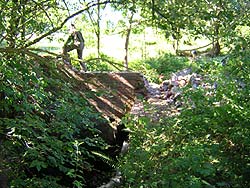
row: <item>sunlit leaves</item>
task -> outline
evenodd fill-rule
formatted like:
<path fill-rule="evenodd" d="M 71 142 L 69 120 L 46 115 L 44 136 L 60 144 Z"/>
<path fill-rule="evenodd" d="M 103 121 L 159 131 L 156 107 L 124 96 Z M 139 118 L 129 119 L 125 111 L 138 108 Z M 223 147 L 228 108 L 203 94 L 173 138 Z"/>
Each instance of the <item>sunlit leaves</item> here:
<path fill-rule="evenodd" d="M 230 0 L 222 1 L 216 0 L 208 1 L 204 0 L 200 1 L 184 1 L 186 0 L 170 1 L 156 0 L 152 1 L 148 0 L 146 1 L 138 1 L 137 4 L 140 8 L 141 12 L 141 16 L 146 20 L 149 25 L 153 25 L 160 28 L 164 30 L 168 33 L 167 37 L 172 37 L 176 40 L 178 40 L 184 35 L 183 31 L 187 31 L 195 37 L 198 35 L 205 37 L 211 40 L 213 39 L 219 39 L 223 42 L 232 43 L 227 40 L 228 37 L 236 37 L 235 28 L 239 25 L 245 25 L 249 24 L 249 19 L 245 19 L 249 14 L 249 3 L 242 1 L 238 1 Z"/>
<path fill-rule="evenodd" d="M 55 0 L 41 1 L 29 1 L 25 0 L 17 1 L 13 0 L 9 1 L 0 0 L 1 8 L 0 18 L 1 18 L 0 30 L 2 34 L 2 38 L 8 45 L 12 47 L 16 47 L 25 46 L 26 43 L 33 38 L 42 33 L 44 33 L 53 28 L 57 27 L 61 24 L 62 20 L 68 16 L 63 9 L 65 5 L 57 2 Z"/>
<path fill-rule="evenodd" d="M 98 136 L 99 132 L 95 127 L 97 122 L 105 121 L 88 105 L 87 101 L 72 89 L 72 83 L 63 82 L 63 75 L 59 76 L 57 70 L 52 68 L 53 65 L 49 62 L 40 64 L 23 58 L 23 56 L 16 55 L 11 58 L 2 58 L 0 68 L 1 72 L 0 93 L 0 125 L 1 157 L 6 159 L 2 161 L 1 166 L 7 166 L 12 171 L 8 174 L 11 180 L 9 184 L 18 187 L 34 187 L 38 184 L 44 185 L 48 183 L 55 185 L 55 187 L 60 187 L 60 180 L 62 176 L 66 177 L 68 172 L 74 169 L 74 176 L 68 176 L 78 185 L 83 185 L 85 182 L 85 171 L 89 172 L 93 170 L 93 166 L 92 162 L 96 157 L 91 151 L 106 149 L 106 143 Z M 24 172 L 23 169 L 30 169 Z M 52 169 L 52 174 L 48 173 Z"/>
<path fill-rule="evenodd" d="M 199 73 L 204 75 L 203 82 L 212 84 L 216 80 L 218 85 L 217 89 L 210 90 L 202 85 L 195 90 L 191 89 L 187 89 L 184 93 L 185 102 L 195 103 L 195 106 L 188 108 L 183 108 L 181 114 L 175 117 L 162 117 L 160 122 L 152 124 L 143 119 L 128 123 L 129 128 L 133 130 L 131 134 L 131 140 L 130 151 L 121 163 L 121 168 L 125 175 L 127 181 L 125 187 L 170 187 L 226 187 L 230 186 L 235 187 L 249 187 L 249 176 L 250 128 L 249 126 L 250 120 L 249 102 L 249 87 L 241 83 L 249 83 L 249 74 L 242 69 L 249 70 L 248 60 L 249 56 L 235 56 L 235 58 L 231 58 L 227 65 L 221 66 L 216 60 L 207 62 L 199 62 Z"/>

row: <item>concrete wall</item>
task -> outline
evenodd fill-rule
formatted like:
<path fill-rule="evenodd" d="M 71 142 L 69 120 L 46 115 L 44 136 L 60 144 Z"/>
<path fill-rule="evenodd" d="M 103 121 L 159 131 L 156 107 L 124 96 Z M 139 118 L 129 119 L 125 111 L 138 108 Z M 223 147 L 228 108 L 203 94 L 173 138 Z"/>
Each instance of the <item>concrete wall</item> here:
<path fill-rule="evenodd" d="M 85 97 L 89 102 L 97 111 L 101 113 L 103 117 L 110 121 L 112 123 L 97 125 L 97 127 L 102 132 L 104 139 L 110 143 L 115 143 L 117 138 L 115 137 L 118 133 L 118 128 L 121 118 L 131 111 L 131 109 L 135 102 L 136 97 L 139 95 L 146 95 L 147 93 L 144 84 L 144 80 L 143 75 L 137 72 L 93 72 L 81 73 L 77 71 L 73 71 L 70 67 L 64 66 L 60 69 L 66 75 L 69 82 L 74 83 L 74 89 Z"/>
<path fill-rule="evenodd" d="M 86 73 L 81 75 L 88 87 L 90 91 L 98 92 L 94 96 L 88 97 L 90 103 L 100 112 L 106 117 L 117 119 L 121 119 L 124 115 L 130 111 L 135 101 L 136 96 L 141 94 L 142 95 L 146 94 L 146 89 L 145 91 L 143 77 L 140 73 L 132 72 L 126 72 L 108 73 L 102 72 L 104 73 Z"/>

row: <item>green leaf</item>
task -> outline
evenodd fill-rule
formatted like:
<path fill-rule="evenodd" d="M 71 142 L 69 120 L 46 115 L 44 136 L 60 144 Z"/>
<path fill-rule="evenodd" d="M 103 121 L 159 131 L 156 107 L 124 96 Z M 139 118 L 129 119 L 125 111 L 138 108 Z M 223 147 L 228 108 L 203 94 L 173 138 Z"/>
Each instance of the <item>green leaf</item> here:
<path fill-rule="evenodd" d="M 34 167 L 38 170 L 36 171 L 39 171 L 43 168 L 47 168 L 48 165 L 46 165 L 48 164 L 42 161 L 37 160 L 33 160 L 30 165 L 30 167 Z"/>

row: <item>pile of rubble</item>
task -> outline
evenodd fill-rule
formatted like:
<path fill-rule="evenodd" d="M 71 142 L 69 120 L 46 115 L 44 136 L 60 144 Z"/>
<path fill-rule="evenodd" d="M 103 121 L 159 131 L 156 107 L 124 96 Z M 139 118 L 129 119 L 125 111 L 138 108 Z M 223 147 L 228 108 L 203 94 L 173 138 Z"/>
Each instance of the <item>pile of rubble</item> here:
<path fill-rule="evenodd" d="M 201 85 L 202 80 L 202 76 L 195 73 L 192 73 L 192 71 L 189 67 L 188 69 L 185 69 L 176 73 L 173 73 L 170 79 L 168 80 L 163 80 L 161 84 L 160 83 L 161 98 L 167 100 L 168 103 L 176 103 L 178 98 L 181 96 L 182 88 L 183 88 L 189 84 L 195 89 L 200 85 Z"/>
<path fill-rule="evenodd" d="M 161 117 L 166 116 L 172 116 L 180 113 L 182 106 L 182 102 L 181 98 L 183 90 L 188 84 L 191 88 L 195 89 L 199 87 L 208 87 L 212 88 L 212 86 L 204 83 L 204 78 L 200 75 L 196 73 L 193 73 L 191 68 L 187 68 L 175 73 L 172 73 L 170 79 L 165 79 L 161 75 L 160 78 L 161 84 L 151 83 L 146 79 L 144 80 L 145 86 L 148 92 L 147 98 L 146 99 L 146 103 L 138 100 L 133 107 L 131 113 L 137 116 L 145 116 L 149 117 L 153 121 L 158 121 Z M 146 107 L 145 104 L 149 104 Z"/>

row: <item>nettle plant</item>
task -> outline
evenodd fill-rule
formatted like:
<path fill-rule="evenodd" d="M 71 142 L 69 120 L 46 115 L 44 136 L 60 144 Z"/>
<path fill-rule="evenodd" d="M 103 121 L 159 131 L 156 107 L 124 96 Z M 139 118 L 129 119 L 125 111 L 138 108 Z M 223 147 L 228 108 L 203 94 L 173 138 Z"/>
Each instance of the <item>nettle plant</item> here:
<path fill-rule="evenodd" d="M 0 75 L 1 82 L 0 115 L 0 157 L 1 161 L 0 168 L 2 173 L 6 174 L 9 178 L 9 185 L 15 187 L 44 187 L 48 186 L 59 187 L 84 187 L 88 182 L 89 177 L 95 170 L 96 153 L 105 149 L 106 143 L 97 135 L 99 133 L 95 127 L 96 123 L 104 121 L 100 117 L 90 106 L 86 100 L 73 90 L 71 85 L 58 76 L 58 72 L 53 70 L 53 63 L 49 63 L 41 62 L 41 64 L 31 60 L 26 60 L 16 54 L 15 58 L 1 58 Z M 47 69 L 42 68 L 47 67 Z"/>

